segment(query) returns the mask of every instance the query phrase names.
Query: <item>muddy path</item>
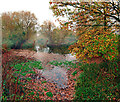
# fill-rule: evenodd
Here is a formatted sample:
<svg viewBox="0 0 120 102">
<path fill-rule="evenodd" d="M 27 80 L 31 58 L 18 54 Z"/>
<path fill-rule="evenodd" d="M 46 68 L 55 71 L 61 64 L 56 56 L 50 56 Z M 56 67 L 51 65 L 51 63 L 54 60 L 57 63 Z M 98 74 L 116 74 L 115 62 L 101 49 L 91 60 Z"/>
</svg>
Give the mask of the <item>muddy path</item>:
<svg viewBox="0 0 120 102">
<path fill-rule="evenodd" d="M 23 56 L 27 58 L 33 58 L 37 60 L 42 62 L 44 69 L 42 70 L 35 70 L 37 74 L 36 75 L 32 80 L 27 87 L 31 89 L 31 88 L 37 91 L 39 94 L 39 98 L 43 100 L 72 100 L 74 97 L 75 92 L 75 88 L 76 80 L 79 75 L 82 72 L 78 70 L 80 69 L 78 68 L 67 68 L 50 65 L 49 62 L 55 60 L 60 61 L 71 60 L 73 59 L 69 59 L 69 56 L 62 55 L 58 54 L 40 52 L 38 53 L 34 51 L 24 50 L 15 50 L 12 52 L 18 56 Z M 51 92 L 53 95 L 53 97 L 50 97 L 45 94 L 49 92 Z M 77 74 L 73 76 L 72 73 L 77 70 L 78 72 Z M 67 70 L 68 69 L 70 70 Z M 28 76 L 29 78 L 29 75 Z M 38 91 L 39 89 L 39 92 Z"/>
<path fill-rule="evenodd" d="M 40 61 L 45 65 L 49 62 L 55 60 L 59 61 L 63 61 L 68 60 L 69 61 L 77 59 L 74 57 L 70 57 L 69 54 L 64 55 L 60 54 L 48 53 L 42 52 L 38 52 L 38 53 L 34 51 L 26 50 L 13 50 L 13 53 L 17 55 L 18 56 L 23 56 L 27 58 L 35 58 L 35 59 Z"/>
</svg>

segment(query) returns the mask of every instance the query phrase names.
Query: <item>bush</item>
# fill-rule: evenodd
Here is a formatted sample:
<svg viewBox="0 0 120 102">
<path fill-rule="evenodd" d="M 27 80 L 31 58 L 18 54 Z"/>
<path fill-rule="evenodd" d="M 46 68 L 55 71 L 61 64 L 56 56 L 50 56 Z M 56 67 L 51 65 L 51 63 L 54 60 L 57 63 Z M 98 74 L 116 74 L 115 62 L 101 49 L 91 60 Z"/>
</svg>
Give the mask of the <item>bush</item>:
<svg viewBox="0 0 120 102">
<path fill-rule="evenodd" d="M 7 39 L 4 39 L 2 43 L 2 53 L 5 53 L 9 51 L 14 45 L 14 44 L 11 40 Z"/>
<path fill-rule="evenodd" d="M 6 44 L 7 48 L 12 48 L 14 46 L 14 42 L 12 40 L 8 39 L 3 39 L 3 40 L 2 44 Z"/>
<path fill-rule="evenodd" d="M 30 42 L 25 42 L 22 46 L 21 48 L 24 49 L 30 49 L 30 48 L 34 49 L 33 42 L 29 41 Z"/>
<path fill-rule="evenodd" d="M 78 42 L 73 45 L 69 47 L 70 52 L 76 54 L 76 58 L 81 59 L 85 61 L 87 61 L 88 58 L 98 57 L 101 56 L 106 60 L 114 60 L 118 54 L 118 37 L 117 35 L 113 33 L 111 29 L 104 30 L 104 28 L 102 27 L 95 27 L 88 31 L 84 34 L 80 35 Z"/>
<path fill-rule="evenodd" d="M 11 48 L 15 49 L 16 48 L 20 48 L 21 42 L 22 44 L 25 40 L 25 39 L 21 33 L 14 33 L 16 34 L 12 34 L 7 37 L 8 38 L 3 39 L 3 44 L 6 44 L 8 49 L 9 47 L 11 50 Z"/>
<path fill-rule="evenodd" d="M 117 62 L 113 61 L 115 62 L 107 61 L 109 62 L 105 62 L 100 64 L 93 63 L 95 64 L 85 64 L 81 66 L 81 70 L 83 70 L 83 71 L 80 75 L 78 79 L 77 84 L 75 88 L 76 89 L 75 100 L 118 100 L 120 96 L 119 95 L 120 84 L 119 79 L 120 73 L 118 65 L 118 62 L 116 61 Z"/>
<path fill-rule="evenodd" d="M 21 33 L 15 33 L 17 32 L 10 34 L 8 38 L 9 39 L 13 42 L 14 45 L 10 48 L 16 49 L 20 49 L 21 44 L 25 42 L 26 41 L 24 33 L 25 32 Z"/>
</svg>

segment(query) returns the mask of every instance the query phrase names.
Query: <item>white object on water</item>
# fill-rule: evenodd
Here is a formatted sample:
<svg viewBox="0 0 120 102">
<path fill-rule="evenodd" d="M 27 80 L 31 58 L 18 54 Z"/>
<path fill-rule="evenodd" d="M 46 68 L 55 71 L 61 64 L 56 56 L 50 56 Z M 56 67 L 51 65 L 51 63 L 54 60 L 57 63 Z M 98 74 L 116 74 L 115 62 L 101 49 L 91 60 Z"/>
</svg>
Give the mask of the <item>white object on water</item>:
<svg viewBox="0 0 120 102">
<path fill-rule="evenodd" d="M 48 53 L 50 48 L 49 47 L 45 47 L 47 48 L 44 48 L 44 52 Z"/>
</svg>

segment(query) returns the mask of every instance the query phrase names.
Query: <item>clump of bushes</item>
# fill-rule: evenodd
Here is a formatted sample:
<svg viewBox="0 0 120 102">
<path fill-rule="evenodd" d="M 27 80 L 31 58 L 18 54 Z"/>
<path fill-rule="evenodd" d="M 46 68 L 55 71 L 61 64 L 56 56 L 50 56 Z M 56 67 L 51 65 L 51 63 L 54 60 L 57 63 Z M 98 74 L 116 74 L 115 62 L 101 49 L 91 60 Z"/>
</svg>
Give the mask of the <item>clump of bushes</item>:
<svg viewBox="0 0 120 102">
<path fill-rule="evenodd" d="M 14 43 L 12 40 L 8 39 L 4 39 L 2 43 L 4 46 L 6 43 L 6 47 L 9 48 L 13 47 Z"/>
<path fill-rule="evenodd" d="M 28 42 L 23 43 L 22 47 L 20 48 L 23 49 L 35 49 L 34 46 L 35 48 L 34 43 L 35 42 L 30 41 Z"/>
<path fill-rule="evenodd" d="M 30 49 L 28 48 L 33 49 L 34 49 L 35 42 L 33 41 L 27 40 L 27 38 L 25 36 L 25 32 L 21 33 L 15 33 L 17 32 L 9 34 L 9 36 L 8 37 L 4 37 L 2 43 L 2 44 L 6 44 L 7 48 L 10 49 L 22 49 L 20 48 L 25 49 Z M 3 49 L 4 51 L 4 46 Z"/>
<path fill-rule="evenodd" d="M 7 39 L 4 39 L 2 43 L 2 53 L 8 52 L 14 45 L 14 44 L 11 40 Z"/>
<path fill-rule="evenodd" d="M 120 78 L 120 73 L 118 65 L 119 61 L 119 59 L 116 59 L 118 60 L 111 62 L 113 61 L 109 61 L 98 64 L 94 63 L 90 64 L 84 64 L 80 67 L 81 71 L 82 69 L 83 71 L 80 75 L 77 81 L 77 83 L 75 89 L 76 89 L 75 100 L 118 100 L 120 96 L 119 94 L 120 84 L 119 80 Z"/>
<path fill-rule="evenodd" d="M 98 57 L 102 57 L 106 60 L 115 60 L 116 56 L 118 56 L 118 35 L 117 35 L 110 29 L 106 29 L 105 31 L 104 27 L 92 27 L 91 29 L 87 31 L 83 34 L 81 34 L 78 40 L 78 42 L 73 45 L 70 46 L 69 49 L 71 53 L 75 54 L 77 59 L 82 59 L 83 61 L 87 61 L 88 58 Z"/>
<path fill-rule="evenodd" d="M 8 40 L 4 40 L 2 44 L 2 48 L 3 52 L 5 52 L 9 49 L 29 49 L 34 50 L 35 49 L 35 45 L 34 42 L 31 41 L 27 42 L 24 41 L 24 43 L 21 41 L 15 42 L 17 41 L 6 39 Z M 23 44 L 22 45 L 22 43 L 23 43 Z"/>
</svg>

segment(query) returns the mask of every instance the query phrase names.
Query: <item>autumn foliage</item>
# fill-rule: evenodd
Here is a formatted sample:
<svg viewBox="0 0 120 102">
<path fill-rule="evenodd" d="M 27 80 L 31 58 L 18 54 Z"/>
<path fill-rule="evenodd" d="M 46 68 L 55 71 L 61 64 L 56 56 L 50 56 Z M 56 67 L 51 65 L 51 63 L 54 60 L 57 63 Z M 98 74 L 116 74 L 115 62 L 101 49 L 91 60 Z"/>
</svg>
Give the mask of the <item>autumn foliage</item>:
<svg viewBox="0 0 120 102">
<path fill-rule="evenodd" d="M 69 47 L 70 52 L 74 54 L 75 54 L 77 59 L 82 59 L 83 61 L 87 61 L 88 58 L 101 57 L 104 59 L 108 60 L 112 60 L 115 59 L 118 54 L 118 38 L 115 32 L 119 31 L 119 21 L 120 23 L 119 14 L 119 2 L 61 2 L 57 3 L 53 2 L 49 4 L 51 4 L 51 8 L 55 16 L 58 17 L 58 21 L 60 22 L 61 26 L 67 29 L 75 30 L 78 37 L 78 42 L 73 45 Z M 64 21 L 59 18 L 61 17 L 66 17 L 69 19 L 65 21 Z"/>
<path fill-rule="evenodd" d="M 65 43 L 65 39 L 67 36 L 68 38 L 70 34 L 74 32 L 68 31 L 70 30 L 62 29 L 60 28 L 55 26 L 55 24 L 51 21 L 46 21 L 48 20 L 44 21 L 42 25 L 40 27 L 40 31 L 39 32 L 43 35 L 48 38 L 50 44 L 60 44 Z"/>
<path fill-rule="evenodd" d="M 80 70 L 84 71 L 82 72 L 77 80 L 77 84 L 75 88 L 76 91 L 74 100 L 115 100 L 115 101 L 119 100 L 120 95 L 119 94 L 119 89 L 120 84 L 118 80 L 119 80 L 120 73 L 119 68 L 119 56 L 118 58 L 119 52 L 118 50 L 119 46 L 119 40 L 120 20 L 119 13 L 120 15 L 120 10 L 119 6 L 120 2 L 118 1 L 114 1 L 114 0 L 107 2 L 80 2 L 81 0 L 77 1 L 55 2 L 50 2 L 51 8 L 55 16 L 58 17 L 58 20 L 62 26 L 63 27 L 67 29 L 70 29 L 75 31 L 78 38 L 78 41 L 69 47 L 70 53 L 75 54 L 77 59 L 80 60 L 79 63 L 83 61 L 85 62 L 89 62 L 89 65 L 88 63 L 84 63 L 80 66 Z M 98 57 L 99 58 L 103 60 L 99 63 L 94 63 L 96 58 L 98 61 Z M 61 17 L 65 17 L 69 18 L 65 21 L 61 20 L 60 21 Z"/>
<path fill-rule="evenodd" d="M 28 11 L 21 11 L 19 12 L 6 12 L 2 13 L 2 36 L 3 44 L 7 44 L 7 47 L 12 48 L 20 48 L 20 45 L 27 41 L 33 34 L 34 36 L 37 30 L 36 27 L 38 24 L 37 19 L 34 14 L 35 13 L 32 13 Z"/>
<path fill-rule="evenodd" d="M 79 38 L 79 39 L 75 45 L 71 45 L 69 48 L 69 49 L 71 52 L 72 53 L 76 55 L 76 58 L 84 60 L 87 60 L 89 58 L 96 57 L 100 57 L 100 56 L 107 60 L 111 60 L 115 59 L 115 58 L 118 54 L 118 49 L 117 51 L 118 43 L 117 35 L 114 34 L 111 30 L 111 29 L 104 30 L 104 28 L 102 27 L 94 27 L 96 28 L 91 28 L 93 29 L 89 30 L 84 34 L 82 34 Z"/>
</svg>

